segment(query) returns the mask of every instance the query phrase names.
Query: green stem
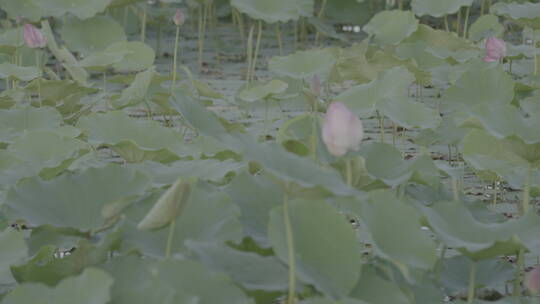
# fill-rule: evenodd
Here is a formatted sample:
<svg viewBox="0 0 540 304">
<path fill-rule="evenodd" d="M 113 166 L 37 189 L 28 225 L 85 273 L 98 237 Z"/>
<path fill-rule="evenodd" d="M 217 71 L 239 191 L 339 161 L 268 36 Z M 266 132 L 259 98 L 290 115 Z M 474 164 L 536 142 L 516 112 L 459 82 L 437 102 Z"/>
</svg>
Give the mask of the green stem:
<svg viewBox="0 0 540 304">
<path fill-rule="evenodd" d="M 318 134 L 317 136 L 318 128 L 317 120 L 318 116 L 317 114 L 318 112 L 317 105 L 317 101 L 316 99 L 313 106 L 312 121 L 312 125 L 311 146 L 311 151 L 313 160 L 317 163 L 318 157 L 317 153 L 318 139 Z"/>
<path fill-rule="evenodd" d="M 353 177 L 352 170 L 352 159 L 347 159 L 345 164 L 346 166 L 346 181 L 347 185 L 352 187 L 352 181 Z"/>
<path fill-rule="evenodd" d="M 538 61 L 536 49 L 536 34 L 534 30 L 533 31 L 533 42 L 534 58 L 534 65 L 533 70 L 534 76 L 536 76 L 538 72 Z"/>
<path fill-rule="evenodd" d="M 468 37 L 468 26 L 470 14 L 470 6 L 468 6 L 466 10 L 465 18 L 464 23 L 463 34 L 463 38 L 467 39 Z"/>
<path fill-rule="evenodd" d="M 103 80 L 103 91 L 105 95 L 107 91 L 107 84 L 106 71 L 103 71 L 102 75 L 103 77 L 102 76 Z"/>
<path fill-rule="evenodd" d="M 141 35 L 140 39 L 143 43 L 145 42 L 146 30 L 147 9 L 147 4 L 145 0 L 145 2 L 143 12 L 142 22 L 141 27 Z"/>
<path fill-rule="evenodd" d="M 280 56 L 283 55 L 283 45 L 281 33 L 281 29 L 280 22 L 277 22 L 276 25 L 276 33 L 277 43 L 278 41 L 279 52 Z"/>
<path fill-rule="evenodd" d="M 198 10 L 199 16 L 198 38 L 198 61 L 199 69 L 202 70 L 203 64 L 203 56 L 204 42 L 206 34 L 206 23 L 208 11 L 208 5 L 207 4 L 199 6 L 199 12 Z"/>
<path fill-rule="evenodd" d="M 524 250 L 522 247 L 518 252 L 517 254 L 516 269 L 514 281 L 514 286 L 513 295 L 516 297 L 520 297 L 522 293 L 521 285 L 524 266 Z"/>
<path fill-rule="evenodd" d="M 157 40 L 156 43 L 156 58 L 160 57 L 161 53 L 161 48 L 162 30 L 162 25 L 160 21 L 158 24 Z"/>
<path fill-rule="evenodd" d="M 493 194 L 493 205 L 495 206 L 497 204 L 498 194 L 498 190 L 497 183 L 498 179 L 496 177 L 493 183 L 493 187 L 492 185 L 494 193 Z"/>
<path fill-rule="evenodd" d="M 249 81 L 253 80 L 255 74 L 258 56 L 260 48 L 260 44 L 262 35 L 262 23 L 259 19 L 258 24 L 258 29 L 257 38 L 256 42 L 255 51 L 253 55 L 252 65 L 250 75 L 251 79 L 249 79 Z"/>
<path fill-rule="evenodd" d="M 381 116 L 379 112 L 380 111 L 376 111 L 378 122 L 379 120 L 380 136 L 380 142 L 383 143 L 384 143 L 384 117 Z"/>
<path fill-rule="evenodd" d="M 444 21 L 445 31 L 448 32 L 449 32 L 449 27 L 447 15 L 444 15 Z"/>
<path fill-rule="evenodd" d="M 523 193 L 522 207 L 522 211 L 521 215 L 527 214 L 530 204 L 530 180 L 532 172 L 532 170 L 531 166 L 529 166 L 527 172 L 524 188 Z"/>
<path fill-rule="evenodd" d="M 458 9 L 457 16 L 456 33 L 458 37 L 460 36 L 461 26 L 462 12 L 461 7 Z"/>
<path fill-rule="evenodd" d="M 459 199 L 458 180 L 454 177 L 452 177 L 452 183 L 453 197 L 455 201 L 458 201 Z"/>
<path fill-rule="evenodd" d="M 167 239 L 166 247 L 165 252 L 165 259 L 170 259 L 172 249 L 173 239 L 175 229 L 175 225 L 176 219 L 173 219 L 170 224 L 169 227 L 169 231 Z"/>
<path fill-rule="evenodd" d="M 41 108 L 42 106 L 41 87 L 42 70 L 41 67 L 41 58 L 40 50 L 38 49 L 36 49 L 35 54 L 36 60 L 36 64 L 40 72 L 40 74 L 37 80 L 38 92 L 38 100 Z"/>
<path fill-rule="evenodd" d="M 250 81 L 251 68 L 253 57 L 253 42 L 252 44 L 253 39 L 254 25 L 252 25 L 249 32 L 247 40 L 246 57 L 248 66 L 246 72 L 246 81 Z"/>
<path fill-rule="evenodd" d="M 177 58 L 178 54 L 179 36 L 180 26 L 176 26 L 175 44 L 174 48 L 173 61 L 173 73 L 172 80 L 171 91 L 173 91 L 175 87 L 176 83 L 177 69 Z"/>
<path fill-rule="evenodd" d="M 288 254 L 289 274 L 289 288 L 287 302 L 289 304 L 295 304 L 296 282 L 296 268 L 295 251 L 291 220 L 290 218 L 289 211 L 288 185 L 286 186 L 284 193 L 284 200 L 283 205 L 285 229 L 286 234 Z"/>
<path fill-rule="evenodd" d="M 264 121 L 264 127 L 263 134 L 266 138 L 268 127 L 267 125 L 268 121 L 268 100 L 266 99 L 264 100 L 265 104 Z"/>
<path fill-rule="evenodd" d="M 467 299 L 467 303 L 470 304 L 474 303 L 475 295 L 475 290 L 476 284 L 475 286 L 476 274 L 477 266 L 475 261 L 472 261 L 470 269 L 469 278 L 468 295 Z"/>
</svg>

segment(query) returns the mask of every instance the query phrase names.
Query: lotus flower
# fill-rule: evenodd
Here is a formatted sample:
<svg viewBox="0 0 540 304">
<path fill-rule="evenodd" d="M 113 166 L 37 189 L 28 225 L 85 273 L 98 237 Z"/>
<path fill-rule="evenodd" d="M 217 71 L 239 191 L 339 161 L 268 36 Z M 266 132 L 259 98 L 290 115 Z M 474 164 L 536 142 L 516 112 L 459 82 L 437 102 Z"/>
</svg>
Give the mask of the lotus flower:
<svg viewBox="0 0 540 304">
<path fill-rule="evenodd" d="M 37 28 L 32 25 L 28 23 L 24 25 L 24 39 L 28 47 L 33 48 L 42 48 L 46 46 L 47 42 L 45 37 L 41 31 Z"/>
<path fill-rule="evenodd" d="M 346 105 L 340 102 L 333 102 L 328 108 L 325 118 L 322 130 L 322 135 L 323 141 L 326 145 L 329 152 L 336 157 L 344 156 L 349 150 L 356 150 L 358 149 L 363 137 L 363 128 L 362 123 L 358 117 L 348 109 Z"/>
<path fill-rule="evenodd" d="M 175 14 L 173 18 L 173 22 L 178 26 L 180 26 L 184 24 L 185 20 L 185 16 L 182 10 L 178 9 L 177 9 Z"/>
<path fill-rule="evenodd" d="M 528 274 L 525 281 L 525 284 L 528 289 L 532 294 L 536 294 L 540 293 L 540 267 L 537 266 L 531 271 Z"/>
<path fill-rule="evenodd" d="M 507 51 L 505 42 L 504 41 L 494 37 L 488 37 L 485 42 L 486 56 L 482 59 L 486 62 L 495 62 L 502 58 L 506 56 Z"/>
</svg>

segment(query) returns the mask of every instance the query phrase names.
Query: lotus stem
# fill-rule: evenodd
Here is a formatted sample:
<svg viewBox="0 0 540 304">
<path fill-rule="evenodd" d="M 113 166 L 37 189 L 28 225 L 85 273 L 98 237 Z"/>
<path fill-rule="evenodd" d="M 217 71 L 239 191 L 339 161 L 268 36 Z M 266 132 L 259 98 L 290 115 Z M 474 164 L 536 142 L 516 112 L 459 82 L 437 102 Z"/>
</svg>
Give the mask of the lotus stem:
<svg viewBox="0 0 540 304">
<path fill-rule="evenodd" d="M 204 42 L 206 34 L 206 23 L 208 11 L 208 4 L 203 4 L 205 5 L 199 6 L 199 10 L 198 12 L 199 16 L 198 33 L 198 61 L 199 69 L 202 70 L 203 64 L 203 54 Z"/>
<path fill-rule="evenodd" d="M 459 199 L 459 191 L 458 180 L 454 177 L 452 177 L 452 183 L 453 197 L 455 201 L 458 201 Z"/>
<path fill-rule="evenodd" d="M 492 185 L 493 189 L 493 205 L 495 206 L 497 204 L 498 194 L 498 187 L 497 185 L 498 179 L 497 176 L 494 180 Z"/>
<path fill-rule="evenodd" d="M 158 24 L 157 34 L 156 49 L 156 58 L 159 58 L 161 53 L 161 49 L 162 31 L 162 24 L 160 21 Z"/>
<path fill-rule="evenodd" d="M 256 68 L 258 56 L 260 48 L 260 44 L 262 35 L 262 23 L 259 19 L 258 24 L 258 29 L 257 38 L 256 42 L 255 51 L 253 55 L 252 64 L 251 68 L 250 77 L 249 81 L 253 80 Z"/>
<path fill-rule="evenodd" d="M 298 25 L 298 21 L 296 20 L 294 23 L 294 50 L 296 51 L 298 47 L 299 34 L 298 33 L 299 29 Z"/>
<path fill-rule="evenodd" d="M 42 70 L 41 65 L 41 52 L 38 48 L 37 50 L 36 48 L 35 55 L 36 64 L 39 70 L 39 75 L 37 79 L 38 95 L 38 100 L 41 108 L 42 106 L 41 87 Z"/>
<path fill-rule="evenodd" d="M 346 169 L 346 182 L 348 186 L 352 187 L 353 185 L 353 179 L 352 168 L 353 164 L 352 163 L 352 159 L 348 159 L 345 161 Z"/>
<path fill-rule="evenodd" d="M 124 8 L 123 17 L 123 25 L 124 31 L 127 26 L 127 22 L 129 10 L 129 6 L 126 5 Z"/>
<path fill-rule="evenodd" d="M 140 39 L 143 43 L 145 42 L 146 30 L 147 9 L 147 3 L 145 0 L 144 4 L 142 21 L 141 28 L 141 35 Z"/>
<path fill-rule="evenodd" d="M 451 31 L 449 29 L 448 19 L 447 15 L 444 15 L 444 21 L 445 31 L 447 32 Z"/>
<path fill-rule="evenodd" d="M 537 76 L 538 72 L 538 60 L 537 56 L 536 39 L 536 32 L 537 31 L 533 30 L 533 38 L 532 40 L 534 56 L 534 65 L 533 70 L 534 76 Z"/>
<path fill-rule="evenodd" d="M 466 10 L 464 23 L 463 30 L 463 38 L 467 39 L 468 37 L 468 27 L 470 12 L 470 6 L 468 6 Z"/>
<path fill-rule="evenodd" d="M 253 57 L 253 39 L 254 25 L 252 25 L 249 32 L 247 40 L 246 57 L 248 66 L 247 68 L 246 75 L 246 79 L 249 83 L 251 77 L 250 77 L 252 61 Z"/>
<path fill-rule="evenodd" d="M 295 251 L 291 220 L 289 213 L 289 208 L 288 185 L 286 185 L 284 193 L 283 207 L 284 215 L 284 220 L 287 243 L 288 254 L 289 274 L 289 288 L 288 293 L 287 304 L 295 304 L 296 282 L 296 268 Z"/>
<path fill-rule="evenodd" d="M 279 20 L 276 24 L 276 36 L 278 44 L 279 50 L 280 57 L 282 54 L 283 56 L 283 45 L 281 33 L 281 28 Z"/>
<path fill-rule="evenodd" d="M 456 33 L 458 37 L 460 36 L 461 26 L 462 12 L 461 7 L 458 9 L 457 16 Z"/>
<path fill-rule="evenodd" d="M 327 0 L 322 0 L 321 6 L 317 15 L 317 16 L 321 20 L 324 15 L 325 9 L 327 4 Z M 320 33 L 321 32 L 317 31 L 315 39 L 315 44 L 319 45 L 318 44 L 320 36 Z"/>
<path fill-rule="evenodd" d="M 486 3 L 486 0 L 482 0 L 481 5 L 480 11 L 480 15 L 483 16 L 484 14 L 485 7 Z"/>
<path fill-rule="evenodd" d="M 102 75 L 103 83 L 103 91 L 105 95 L 107 91 L 107 84 L 106 71 L 107 70 L 103 71 Z"/>
<path fill-rule="evenodd" d="M 399 10 L 403 10 L 404 5 L 403 0 L 398 0 L 398 8 Z"/>
<path fill-rule="evenodd" d="M 165 258 L 166 260 L 170 259 L 171 255 L 173 242 L 173 238 L 175 230 L 175 226 L 176 218 L 174 218 L 169 225 L 169 230 L 166 244 L 165 253 Z"/>
<path fill-rule="evenodd" d="M 397 124 L 393 122 L 392 121 L 393 126 L 392 133 L 392 141 L 393 147 L 396 147 L 397 128 L 398 128 Z"/>
<path fill-rule="evenodd" d="M 384 116 L 381 116 L 379 112 L 380 111 L 376 111 L 378 122 L 379 120 L 380 136 L 380 142 L 383 143 L 384 143 Z"/>
<path fill-rule="evenodd" d="M 522 292 L 522 290 L 521 286 L 523 273 L 524 265 L 524 249 L 522 248 L 517 252 L 516 269 L 514 283 L 514 287 L 513 294 L 516 298 L 517 297 L 521 296 Z"/>
<path fill-rule="evenodd" d="M 475 295 L 475 289 L 476 283 L 475 285 L 476 276 L 477 266 L 475 261 L 472 261 L 470 269 L 469 278 L 468 295 L 467 299 L 467 303 L 470 304 L 474 303 Z"/>
<path fill-rule="evenodd" d="M 530 202 L 530 180 L 532 172 L 532 169 L 530 165 L 529 165 L 526 176 L 523 195 L 521 215 L 527 214 L 529 210 Z"/>
<path fill-rule="evenodd" d="M 264 101 L 265 105 L 264 120 L 264 124 L 263 135 L 264 135 L 266 139 L 266 137 L 268 130 L 268 99 L 265 99 Z"/>
<path fill-rule="evenodd" d="M 177 60 L 178 52 L 179 38 L 180 26 L 178 25 L 177 24 L 176 29 L 175 42 L 173 58 L 173 73 L 172 80 L 171 91 L 173 91 L 175 87 L 176 83 L 177 69 Z"/>
</svg>

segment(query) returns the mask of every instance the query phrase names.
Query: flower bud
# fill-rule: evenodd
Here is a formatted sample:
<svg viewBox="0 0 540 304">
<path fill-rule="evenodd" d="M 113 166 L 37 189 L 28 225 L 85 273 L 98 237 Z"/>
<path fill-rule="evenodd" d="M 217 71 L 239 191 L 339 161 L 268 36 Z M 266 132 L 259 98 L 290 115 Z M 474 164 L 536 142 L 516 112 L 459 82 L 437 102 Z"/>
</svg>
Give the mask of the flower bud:
<svg viewBox="0 0 540 304">
<path fill-rule="evenodd" d="M 507 50 L 506 45 L 504 41 L 494 37 L 490 37 L 486 39 L 485 43 L 486 55 L 483 59 L 485 62 L 495 62 L 502 58 L 506 56 Z"/>
<path fill-rule="evenodd" d="M 178 9 L 177 9 L 175 14 L 173 18 L 173 22 L 178 26 L 183 25 L 185 21 L 185 16 L 182 10 Z"/>
<path fill-rule="evenodd" d="M 362 123 L 358 117 L 348 109 L 346 105 L 340 102 L 333 102 L 328 108 L 325 118 L 322 130 L 322 139 L 331 155 L 338 157 L 345 155 L 350 150 L 356 150 L 358 149 L 363 137 L 363 128 Z"/>
<path fill-rule="evenodd" d="M 531 271 L 527 274 L 525 281 L 525 285 L 531 294 L 539 294 L 540 292 L 540 267 L 537 266 Z"/>
<path fill-rule="evenodd" d="M 23 32 L 24 39 L 28 47 L 33 48 L 42 48 L 46 46 L 47 42 L 45 37 L 41 31 L 37 28 L 32 25 L 28 23 L 24 25 L 24 34 Z"/>
</svg>

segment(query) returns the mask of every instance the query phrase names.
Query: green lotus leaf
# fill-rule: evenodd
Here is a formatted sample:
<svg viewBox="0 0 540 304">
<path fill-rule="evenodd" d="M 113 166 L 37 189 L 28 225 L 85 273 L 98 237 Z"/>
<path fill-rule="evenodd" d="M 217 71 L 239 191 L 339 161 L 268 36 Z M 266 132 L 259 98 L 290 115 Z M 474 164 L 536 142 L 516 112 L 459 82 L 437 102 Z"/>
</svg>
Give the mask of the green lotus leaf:
<svg viewBox="0 0 540 304">
<path fill-rule="evenodd" d="M 529 2 L 521 3 L 514 2 L 508 3 L 504 3 L 495 3 L 490 9 L 490 13 L 501 16 L 506 16 L 523 25 L 530 27 L 534 29 L 540 29 L 540 18 L 537 16 L 540 16 L 540 3 L 533 3 Z"/>
<path fill-rule="evenodd" d="M 417 16 L 421 16 L 428 15 L 434 17 L 440 17 L 456 13 L 462 6 L 471 6 L 473 1 L 474 0 L 412 0 L 411 5 L 413 11 Z"/>
<path fill-rule="evenodd" d="M 78 63 L 79 66 L 87 68 L 92 68 L 96 69 L 99 68 L 104 68 L 121 61 L 130 52 L 119 51 L 121 52 L 95 52 L 86 57 Z"/>
<path fill-rule="evenodd" d="M 440 48 L 430 47 L 425 50 L 438 58 L 445 59 L 451 58 L 456 60 L 457 62 L 462 63 L 468 61 L 473 58 L 478 58 L 483 52 L 479 50 L 467 49 L 454 51 L 444 48 Z"/>
<path fill-rule="evenodd" d="M 237 206 L 233 204 L 227 195 L 211 185 L 198 182 L 193 185 L 191 193 L 181 214 L 176 218 L 171 246 L 171 255 L 189 253 L 186 243 L 187 240 L 212 244 L 223 244 L 230 241 L 236 243 L 242 239 L 242 226 L 239 220 L 240 212 Z M 124 234 L 123 238 L 126 248 L 132 248 L 151 256 L 161 257 L 165 256 L 165 250 L 170 232 L 170 226 L 157 230 L 145 231 L 137 228 L 137 224 L 148 214 L 149 210 L 153 208 L 163 192 L 158 192 L 151 196 L 130 206 L 125 212 L 127 220 L 123 226 Z"/>
<path fill-rule="evenodd" d="M 119 111 L 112 111 L 102 114 L 92 114 L 80 119 L 77 126 L 86 133 L 88 134 L 88 142 L 96 146 L 104 145 L 109 146 L 129 162 L 140 162 L 146 160 L 152 160 L 168 162 L 180 158 L 176 155 L 184 155 L 191 154 L 191 150 L 183 141 L 180 135 L 171 129 L 163 127 L 156 121 L 142 120 L 129 117 L 125 112 Z"/>
<path fill-rule="evenodd" d="M 469 30 L 469 38 L 474 41 L 479 41 L 485 38 L 493 36 L 500 37 L 504 32 L 504 27 L 500 24 L 497 16 L 488 14 L 480 17 L 472 24 Z"/>
<path fill-rule="evenodd" d="M 370 197 L 367 203 L 361 205 L 361 211 L 360 216 L 370 234 L 377 254 L 395 263 L 400 268 L 407 267 L 423 269 L 427 270 L 432 268 L 436 261 L 436 245 L 429 235 L 421 230 L 421 215 L 412 207 L 396 198 L 395 194 L 389 191 L 376 191 L 370 193 Z M 392 222 L 392 226 L 387 224 Z"/>
<path fill-rule="evenodd" d="M 106 267 L 115 279 L 115 283 L 112 288 L 111 295 L 114 303 L 123 304 L 167 303 L 204 304 L 228 304 L 232 303 L 243 304 L 249 304 L 253 303 L 236 284 L 223 273 L 213 272 L 196 262 L 188 260 L 177 260 L 157 261 L 149 258 L 141 259 L 132 255 L 115 259 Z M 132 286 L 139 286 L 137 289 Z"/>
<path fill-rule="evenodd" d="M 416 102 L 411 98 L 402 97 L 390 100 L 386 99 L 377 104 L 377 108 L 394 122 L 408 129 L 416 127 L 424 129 L 429 128 L 435 128 L 441 123 L 441 118 L 438 111 L 429 107 L 422 103 Z"/>
<path fill-rule="evenodd" d="M 252 238 L 259 244 L 264 247 L 271 247 L 268 240 L 267 225 L 269 218 L 270 210 L 275 207 L 279 206 L 283 197 L 283 189 L 270 178 L 266 175 L 262 175 L 254 176 L 244 173 L 235 178 L 225 189 L 232 199 L 235 204 L 240 208 L 241 214 L 240 219 L 244 228 L 244 234 Z"/>
<path fill-rule="evenodd" d="M 419 68 L 428 70 L 434 67 L 446 66 L 448 64 L 444 59 L 427 51 L 429 47 L 427 42 L 420 40 L 416 42 L 402 42 L 396 47 L 395 52 L 398 58 L 403 59 L 414 59 L 417 64 L 418 64 Z"/>
<path fill-rule="evenodd" d="M 416 31 L 418 27 L 418 21 L 412 12 L 409 11 L 393 10 L 391 11 L 384 11 L 377 14 L 364 26 L 362 30 L 371 36 L 372 36 L 375 43 L 383 45 L 396 45 Z"/>
<path fill-rule="evenodd" d="M 247 289 L 254 290 L 279 291 L 286 290 L 288 285 L 287 278 L 288 272 L 284 265 L 274 256 L 263 257 L 255 253 L 238 251 L 224 245 L 211 244 L 188 241 L 187 246 L 191 249 L 195 251 L 200 261 L 211 270 L 223 272 L 227 274 L 235 281 Z M 261 273 L 266 274 L 261 277 Z"/>
<path fill-rule="evenodd" d="M 337 21 L 342 24 L 363 24 L 367 23 L 372 16 L 372 12 L 370 12 L 371 2 L 367 1 L 349 0 L 335 0 L 331 1 L 328 1 L 325 10 L 324 19 L 329 19 L 334 22 Z"/>
<path fill-rule="evenodd" d="M 424 24 L 418 25 L 418 30 L 411 35 L 402 42 L 407 43 L 415 43 L 421 41 L 425 42 L 429 47 L 441 49 L 447 49 L 451 51 L 457 51 L 471 49 L 476 49 L 478 48 L 468 40 L 459 37 L 453 33 L 442 30 L 437 30 L 430 27 Z"/>
<path fill-rule="evenodd" d="M 92 17 L 99 13 L 103 12 L 108 6 L 112 0 L 96 0 L 92 1 L 80 0 L 48 0 L 44 1 L 34 1 L 34 3 L 40 7 L 45 11 L 52 16 L 56 17 L 60 17 L 68 13 L 72 14 L 80 19 L 87 19 Z"/>
<path fill-rule="evenodd" d="M 7 227 L 4 231 L 0 232 L 0 245 L 3 249 L 0 252 L 0 285 L 5 285 L 14 283 L 14 279 L 10 271 L 10 266 L 20 263 L 26 258 L 28 249 L 24 237 L 24 233 Z"/>
<path fill-rule="evenodd" d="M 357 299 L 347 298 L 342 299 L 338 300 L 333 300 L 326 298 L 308 298 L 310 299 L 306 299 L 299 302 L 301 304 L 366 304 L 366 302 Z"/>
<path fill-rule="evenodd" d="M 283 22 L 287 22 L 292 20 L 296 20 L 302 16 L 309 17 L 313 15 L 314 5 L 314 0 L 236 0 L 232 0 L 230 4 L 241 12 L 246 14 L 255 19 L 262 20 L 268 23 Z"/>
<path fill-rule="evenodd" d="M 38 163 L 29 163 L 23 159 L 17 157 L 17 155 L 12 152 L 9 152 L 5 150 L 0 150 L 0 189 L 4 189 L 17 183 L 21 179 L 25 177 L 30 177 L 38 174 L 44 168 Z"/>
<path fill-rule="evenodd" d="M 380 74 L 378 78 L 369 83 L 355 86 L 338 95 L 335 100 L 343 102 L 354 112 L 361 116 L 371 116 L 377 110 L 378 104 L 386 100 L 402 99 L 409 87 L 414 81 L 414 76 L 403 67 L 396 67 L 384 72 Z"/>
<path fill-rule="evenodd" d="M 448 246 L 456 249 L 464 255 L 476 261 L 484 259 L 492 258 L 503 255 L 513 254 L 522 248 L 526 248 L 534 252 L 538 252 L 538 240 L 533 237 L 533 235 L 539 233 L 540 222 L 540 218 L 533 214 L 529 214 L 516 220 L 512 220 L 501 223 L 487 223 L 481 222 L 474 218 L 469 210 L 460 202 L 439 202 L 429 207 L 421 207 L 422 211 L 425 215 L 429 225 L 437 236 Z M 456 221 L 459 221 L 460 225 L 455 225 Z"/>
<path fill-rule="evenodd" d="M 127 40 L 125 34 L 120 24 L 111 17 L 99 15 L 85 20 L 81 20 L 75 17 L 69 18 L 60 31 L 62 38 L 70 50 L 79 52 L 84 55 L 88 55 L 97 52 L 103 51 L 109 46 L 114 43 Z"/>
<path fill-rule="evenodd" d="M 33 22 L 39 21 L 42 17 L 47 16 L 47 13 L 43 11 L 39 5 L 40 1 L 32 0 L 19 0 L 15 1 L 11 0 L 0 0 L 0 6 L 10 17 L 14 18 L 18 16 L 22 17 L 29 20 Z"/>
<path fill-rule="evenodd" d="M 118 72 L 136 72 L 144 70 L 149 68 L 153 65 L 155 57 L 155 53 L 153 49 L 147 45 L 141 42 L 137 41 L 127 42 L 129 41 L 122 41 L 114 43 L 105 49 L 106 52 L 126 52 L 127 54 L 122 61 L 113 64 L 113 68 Z"/>
<path fill-rule="evenodd" d="M 154 65 L 145 71 L 140 72 L 136 75 L 134 80 L 129 87 L 123 90 L 121 94 L 118 98 L 114 98 L 110 101 L 117 109 L 120 108 L 137 105 L 143 102 L 147 99 L 149 89 L 153 78 L 156 74 Z"/>
<path fill-rule="evenodd" d="M 352 228 L 336 210 L 324 201 L 316 200 L 292 200 L 289 205 L 290 220 L 296 260 L 297 274 L 302 281 L 313 285 L 320 291 L 333 298 L 341 298 L 349 294 L 355 286 L 359 278 L 361 265 L 360 254 L 360 247 Z M 284 207 L 276 207 L 271 212 L 268 227 L 268 235 L 275 253 L 284 263 L 288 263 L 287 239 L 285 230 Z"/>
<path fill-rule="evenodd" d="M 8 47 L 13 47 L 13 52 L 16 47 L 20 47 L 24 45 L 25 43 L 23 36 L 24 38 L 23 32 L 24 34 L 23 27 L 13 27 L 15 28 L 8 29 L 0 33 L 0 46 Z M 24 1 L 22 1 L 18 2 L 18 1 L 12 3 L 20 3 Z"/>
<path fill-rule="evenodd" d="M 481 104 L 497 105 L 508 104 L 513 100 L 514 94 L 514 82 L 511 76 L 500 68 L 488 67 L 479 69 L 471 69 L 462 74 L 456 84 L 447 89 L 443 96 L 442 100 L 449 108 L 462 107 L 468 109 Z"/>
<path fill-rule="evenodd" d="M 105 224 L 102 214 L 102 209 L 107 205 L 126 197 L 143 194 L 149 182 L 147 177 L 141 173 L 132 169 L 125 168 L 115 165 L 110 165 L 104 168 L 93 168 L 71 175 L 63 175 L 50 181 L 44 181 L 37 177 L 33 177 L 19 184 L 7 193 L 6 202 L 16 217 L 25 219 L 32 225 L 49 225 L 59 227 L 70 227 L 85 230 L 98 229 Z"/>
<path fill-rule="evenodd" d="M 397 283 L 391 280 L 386 276 L 381 275 L 381 271 L 373 266 L 368 264 L 363 267 L 361 276 L 356 287 L 350 295 L 356 299 L 361 299 L 367 303 L 378 304 L 390 303 L 399 304 L 411 304 L 415 303 L 403 289 L 403 286 L 398 285 Z M 427 286 L 423 286 L 425 290 Z"/>
<path fill-rule="evenodd" d="M 419 183 L 434 186 L 438 185 L 439 181 L 439 173 L 437 168 L 429 155 L 422 155 L 410 160 L 403 160 L 400 151 L 388 144 L 374 143 L 363 148 L 363 152 L 366 164 L 366 168 L 370 175 L 381 180 L 388 185 L 394 187 L 410 180 Z"/>
<path fill-rule="evenodd" d="M 288 88 L 288 84 L 280 80 L 272 80 L 268 82 L 263 84 L 248 87 L 242 90 L 238 95 L 239 98 L 243 100 L 248 102 L 252 102 L 265 99 L 273 95 L 280 94 L 284 92 Z"/>
<path fill-rule="evenodd" d="M 19 137 L 24 133 L 36 130 L 51 131 L 69 137 L 74 137 L 78 136 L 80 132 L 74 128 L 69 126 L 62 126 L 62 117 L 55 109 L 48 107 L 37 108 L 29 107 L 22 107 L 8 110 L 0 110 L 0 142 L 4 142 L 9 143 Z"/>
<path fill-rule="evenodd" d="M 326 78 L 326 76 L 330 71 L 336 62 L 336 59 L 330 51 L 323 49 L 314 49 L 306 51 L 299 51 L 291 55 L 279 57 L 274 57 L 270 60 L 269 67 L 270 71 L 280 75 L 298 79 L 305 79 L 317 75 L 322 78 Z"/>
<path fill-rule="evenodd" d="M 82 304 L 108 304 L 111 298 L 110 294 L 110 290 L 114 280 L 107 272 L 94 268 L 87 268 L 80 276 L 66 278 L 56 286 L 52 288 L 42 284 L 27 283 L 18 286 L 3 299 L 2 304 L 12 304 L 35 303 L 37 299 L 39 303 L 49 303 L 66 304 L 76 302 Z"/>
<path fill-rule="evenodd" d="M 0 79 L 13 79 L 13 78 L 24 81 L 29 81 L 34 79 L 40 76 L 41 72 L 38 68 L 34 67 L 26 67 L 15 65 L 7 62 L 3 62 L 5 63 L 0 64 Z"/>
</svg>

